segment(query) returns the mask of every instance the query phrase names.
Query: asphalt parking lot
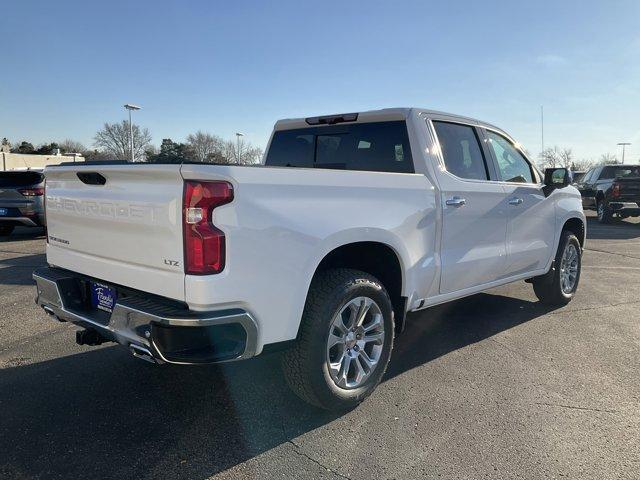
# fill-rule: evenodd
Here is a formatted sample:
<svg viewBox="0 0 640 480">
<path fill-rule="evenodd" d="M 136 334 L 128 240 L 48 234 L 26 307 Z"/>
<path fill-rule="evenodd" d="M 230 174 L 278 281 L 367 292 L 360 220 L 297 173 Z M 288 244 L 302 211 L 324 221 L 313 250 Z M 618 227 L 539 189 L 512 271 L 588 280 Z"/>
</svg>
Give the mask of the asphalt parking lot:
<svg viewBox="0 0 640 480">
<path fill-rule="evenodd" d="M 74 326 L 53 322 L 33 304 L 32 269 L 45 263 L 43 232 L 20 230 L 0 245 L 0 478 L 353 478 L 639 478 L 640 464 L 640 222 L 636 219 L 603 226 L 589 218 L 587 247 L 579 292 L 571 305 L 554 311 L 537 304 L 531 286 L 521 282 L 412 315 L 405 333 L 398 338 L 388 374 L 376 393 L 356 410 L 339 416 L 309 407 L 290 393 L 280 375 L 278 354 L 237 363 L 211 367 L 156 367 L 132 358 L 126 350 L 117 346 L 83 347 L 74 344 Z"/>
</svg>

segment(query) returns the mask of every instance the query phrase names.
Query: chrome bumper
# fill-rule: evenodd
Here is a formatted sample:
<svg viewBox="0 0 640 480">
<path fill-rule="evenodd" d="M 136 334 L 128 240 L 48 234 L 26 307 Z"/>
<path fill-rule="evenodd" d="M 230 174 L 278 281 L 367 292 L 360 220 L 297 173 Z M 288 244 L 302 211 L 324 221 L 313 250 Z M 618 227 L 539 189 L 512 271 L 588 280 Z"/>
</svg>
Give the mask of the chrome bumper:
<svg viewBox="0 0 640 480">
<path fill-rule="evenodd" d="M 610 201 L 609 206 L 613 212 L 626 211 L 636 211 L 640 210 L 640 205 L 635 202 L 626 202 Z"/>
<path fill-rule="evenodd" d="M 67 321 L 88 329 L 96 330 L 102 338 L 128 347 L 134 355 L 157 363 L 190 364 L 216 363 L 250 358 L 255 355 L 257 340 L 257 324 L 249 313 L 239 308 L 208 312 L 195 312 L 168 307 L 152 299 L 153 295 L 145 296 L 141 291 L 139 295 L 118 299 L 110 315 L 100 311 L 92 311 L 82 307 L 78 294 L 78 282 L 91 280 L 80 275 L 61 269 L 47 267 L 36 270 L 33 274 L 37 289 L 35 302 L 50 315 L 61 321 Z M 244 331 L 242 345 L 229 352 L 221 352 L 222 356 L 206 359 L 189 357 L 187 340 L 195 336 L 200 340 L 209 341 L 212 345 L 224 327 L 235 328 L 236 333 L 240 326 Z M 180 351 L 178 356 L 166 346 L 171 345 Z"/>
</svg>

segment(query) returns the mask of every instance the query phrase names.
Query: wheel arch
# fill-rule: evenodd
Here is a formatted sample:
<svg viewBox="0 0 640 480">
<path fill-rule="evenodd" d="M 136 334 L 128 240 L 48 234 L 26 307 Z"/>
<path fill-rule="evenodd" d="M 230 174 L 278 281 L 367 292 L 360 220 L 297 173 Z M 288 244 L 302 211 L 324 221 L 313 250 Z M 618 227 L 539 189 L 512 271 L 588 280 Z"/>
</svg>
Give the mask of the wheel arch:
<svg viewBox="0 0 640 480">
<path fill-rule="evenodd" d="M 388 244 L 378 241 L 359 241 L 341 245 L 328 252 L 317 265 L 312 279 L 321 272 L 333 268 L 351 268 L 368 273 L 379 279 L 384 286 L 388 293 L 393 307 L 396 331 L 401 332 L 404 327 L 404 323 L 407 307 L 407 298 L 402 295 L 404 282 L 403 268 L 398 252 Z"/>
<path fill-rule="evenodd" d="M 573 233 L 577 237 L 580 244 L 581 248 L 584 248 L 586 237 L 586 230 L 584 220 L 578 217 L 571 217 L 564 222 L 563 226 L 562 231 L 569 231 Z"/>
</svg>

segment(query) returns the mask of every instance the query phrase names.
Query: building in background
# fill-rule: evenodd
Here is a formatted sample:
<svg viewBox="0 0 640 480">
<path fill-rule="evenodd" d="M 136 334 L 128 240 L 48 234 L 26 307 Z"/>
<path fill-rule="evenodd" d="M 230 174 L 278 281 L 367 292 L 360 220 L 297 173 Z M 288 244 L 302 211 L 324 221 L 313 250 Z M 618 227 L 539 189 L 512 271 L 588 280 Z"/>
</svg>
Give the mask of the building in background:
<svg viewBox="0 0 640 480">
<path fill-rule="evenodd" d="M 60 154 L 59 149 L 55 154 L 51 155 L 10 153 L 10 145 L 4 144 L 0 146 L 0 169 L 3 171 L 31 169 L 40 169 L 50 165 L 56 165 L 65 162 L 80 162 L 84 161 L 84 157 L 79 153 Z"/>
</svg>

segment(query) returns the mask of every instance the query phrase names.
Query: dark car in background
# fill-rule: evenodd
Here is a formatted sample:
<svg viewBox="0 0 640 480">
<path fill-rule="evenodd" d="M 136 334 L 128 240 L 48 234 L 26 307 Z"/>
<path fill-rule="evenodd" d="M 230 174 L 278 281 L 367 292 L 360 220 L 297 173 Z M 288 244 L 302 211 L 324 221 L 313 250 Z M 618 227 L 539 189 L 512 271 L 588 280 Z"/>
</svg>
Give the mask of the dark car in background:
<svg viewBox="0 0 640 480">
<path fill-rule="evenodd" d="M 16 226 L 36 227 L 44 226 L 44 175 L 42 171 L 30 170 L 23 171 L 0 171 L 0 236 L 10 235 Z"/>
<path fill-rule="evenodd" d="M 582 195 L 583 209 L 597 210 L 598 220 L 602 223 L 608 223 L 615 216 L 619 218 L 625 218 L 633 216 L 640 216 L 640 165 L 606 165 L 591 168 L 575 185 Z"/>
</svg>

